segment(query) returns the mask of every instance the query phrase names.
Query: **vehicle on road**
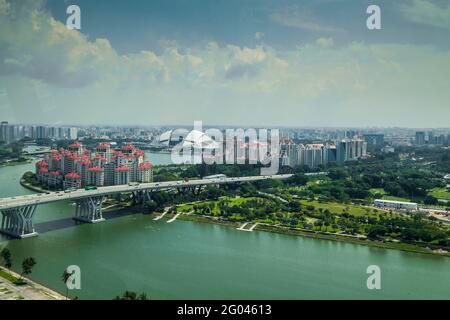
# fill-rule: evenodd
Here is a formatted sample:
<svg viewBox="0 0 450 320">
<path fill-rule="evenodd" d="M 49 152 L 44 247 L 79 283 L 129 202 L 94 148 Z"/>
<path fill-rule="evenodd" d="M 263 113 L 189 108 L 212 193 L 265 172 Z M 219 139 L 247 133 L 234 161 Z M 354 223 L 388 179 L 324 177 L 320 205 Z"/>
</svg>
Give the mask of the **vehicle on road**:
<svg viewBox="0 0 450 320">
<path fill-rule="evenodd" d="M 95 185 L 86 185 L 85 188 L 85 190 L 96 190 L 97 188 L 97 186 Z"/>
</svg>

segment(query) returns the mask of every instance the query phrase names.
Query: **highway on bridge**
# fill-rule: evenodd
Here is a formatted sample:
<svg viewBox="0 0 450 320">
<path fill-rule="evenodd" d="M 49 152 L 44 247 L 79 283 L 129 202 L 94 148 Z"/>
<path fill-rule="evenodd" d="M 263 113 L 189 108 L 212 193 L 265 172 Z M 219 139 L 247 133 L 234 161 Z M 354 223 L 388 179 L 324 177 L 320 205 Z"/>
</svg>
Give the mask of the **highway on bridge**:
<svg viewBox="0 0 450 320">
<path fill-rule="evenodd" d="M 105 196 L 115 194 L 132 192 L 138 201 L 144 202 L 151 198 L 151 192 L 153 191 L 177 188 L 184 189 L 212 185 L 260 181 L 268 179 L 286 179 L 292 176 L 292 174 L 284 174 L 282 175 L 252 176 L 242 177 L 225 177 L 205 179 L 199 179 L 187 181 L 175 181 L 144 183 L 133 183 L 126 185 L 119 185 L 100 187 L 93 190 L 80 189 L 68 192 L 61 191 L 53 192 L 39 193 L 31 195 L 25 195 L 0 199 L 0 210 L 2 217 L 0 231 L 9 235 L 21 238 L 36 235 L 32 221 L 37 205 L 61 201 L 72 201 L 76 202 L 75 215 L 74 219 L 92 223 L 103 221 L 102 212 L 102 203 Z"/>
</svg>

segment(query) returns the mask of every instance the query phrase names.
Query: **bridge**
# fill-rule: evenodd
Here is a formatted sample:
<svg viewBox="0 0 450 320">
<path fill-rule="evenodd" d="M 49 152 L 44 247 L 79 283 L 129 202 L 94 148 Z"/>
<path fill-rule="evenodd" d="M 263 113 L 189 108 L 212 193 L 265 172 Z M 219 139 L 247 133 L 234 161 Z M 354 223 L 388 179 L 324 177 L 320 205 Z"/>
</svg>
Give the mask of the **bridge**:
<svg viewBox="0 0 450 320">
<path fill-rule="evenodd" d="M 131 193 L 135 203 L 144 203 L 151 199 L 151 193 L 155 191 L 173 189 L 190 189 L 199 192 L 202 187 L 210 185 L 217 185 L 260 181 L 267 179 L 286 179 L 292 176 L 292 174 L 238 177 L 225 177 L 210 179 L 201 179 L 186 181 L 173 181 L 109 186 L 102 187 L 92 190 L 79 189 L 68 192 L 61 191 L 57 192 L 49 192 L 5 198 L 0 199 L 0 211 L 2 215 L 2 219 L 0 227 L 0 232 L 16 238 L 24 238 L 38 235 L 33 226 L 33 218 L 38 205 L 51 203 L 61 201 L 71 201 L 75 202 L 75 206 L 74 219 L 82 222 L 93 223 L 104 221 L 102 214 L 102 204 L 105 197 L 115 194 L 126 193 Z"/>
</svg>

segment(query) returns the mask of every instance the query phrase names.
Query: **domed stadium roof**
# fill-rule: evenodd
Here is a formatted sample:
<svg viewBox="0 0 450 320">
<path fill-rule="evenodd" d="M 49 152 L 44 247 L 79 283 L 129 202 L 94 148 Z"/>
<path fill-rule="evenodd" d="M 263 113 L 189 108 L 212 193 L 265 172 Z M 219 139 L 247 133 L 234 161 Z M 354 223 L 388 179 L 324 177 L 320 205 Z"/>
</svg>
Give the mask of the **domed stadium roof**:
<svg viewBox="0 0 450 320">
<path fill-rule="evenodd" d="M 210 148 L 211 149 L 215 148 L 219 145 L 213 139 L 204 133 L 200 131 L 196 130 L 191 130 L 186 136 L 183 140 L 182 147 L 190 147 L 206 149 Z M 159 138 L 160 143 L 168 146 L 173 144 L 173 142 L 177 143 L 181 140 L 182 136 L 181 134 L 176 136 L 173 135 L 175 130 L 170 130 L 161 134 Z"/>
<path fill-rule="evenodd" d="M 200 131 L 196 130 L 192 130 L 185 138 L 183 142 L 183 147 L 191 147 L 205 149 L 213 149 L 218 147 L 218 143 L 215 141 L 210 137 L 204 133 Z"/>
</svg>

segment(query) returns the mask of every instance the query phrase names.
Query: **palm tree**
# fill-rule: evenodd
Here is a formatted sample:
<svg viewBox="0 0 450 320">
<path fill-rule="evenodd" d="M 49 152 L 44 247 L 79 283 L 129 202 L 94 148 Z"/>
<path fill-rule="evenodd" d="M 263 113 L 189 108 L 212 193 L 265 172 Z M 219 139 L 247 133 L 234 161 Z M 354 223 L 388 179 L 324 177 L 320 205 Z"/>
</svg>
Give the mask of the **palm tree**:
<svg viewBox="0 0 450 320">
<path fill-rule="evenodd" d="M 5 248 L 0 252 L 0 256 L 3 260 L 3 265 L 8 269 L 10 276 L 11 274 L 11 270 L 10 270 L 12 266 L 12 262 L 11 253 L 9 249 Z"/>
<path fill-rule="evenodd" d="M 24 275 L 28 275 L 31 274 L 32 270 L 32 269 L 36 263 L 35 259 L 32 257 L 28 257 L 30 258 L 26 258 L 22 263 L 22 272 L 20 276 L 19 281 L 21 281 L 22 280 Z"/>
<path fill-rule="evenodd" d="M 64 271 L 61 278 L 64 283 L 66 287 L 66 301 L 68 298 L 68 289 L 69 291 L 67 284 L 67 283 L 70 278 L 72 274 L 68 273 L 67 270 L 64 270 Z"/>
<path fill-rule="evenodd" d="M 122 295 L 123 296 L 117 296 L 113 299 L 116 300 L 149 300 L 149 298 L 146 293 L 142 293 L 139 295 L 135 292 L 126 290 Z"/>
</svg>

